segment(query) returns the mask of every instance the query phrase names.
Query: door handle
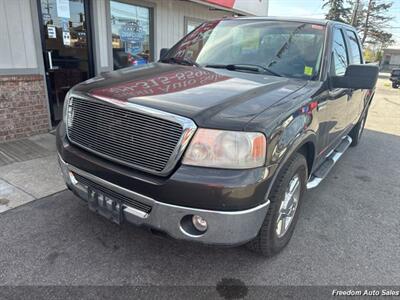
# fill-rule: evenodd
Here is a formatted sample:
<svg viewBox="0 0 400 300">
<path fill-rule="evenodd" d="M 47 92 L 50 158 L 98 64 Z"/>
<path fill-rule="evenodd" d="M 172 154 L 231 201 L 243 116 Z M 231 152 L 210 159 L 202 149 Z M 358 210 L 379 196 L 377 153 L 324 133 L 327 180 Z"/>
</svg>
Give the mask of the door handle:
<svg viewBox="0 0 400 300">
<path fill-rule="evenodd" d="M 47 51 L 48 58 L 49 64 L 49 69 L 51 70 L 55 69 L 53 67 L 52 55 L 52 51 Z"/>
</svg>

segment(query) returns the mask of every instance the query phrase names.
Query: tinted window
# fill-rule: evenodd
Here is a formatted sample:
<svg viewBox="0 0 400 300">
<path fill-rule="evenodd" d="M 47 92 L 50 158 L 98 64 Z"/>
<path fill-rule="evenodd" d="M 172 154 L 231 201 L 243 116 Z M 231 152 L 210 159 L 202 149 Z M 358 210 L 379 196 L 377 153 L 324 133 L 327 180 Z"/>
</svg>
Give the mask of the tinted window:
<svg viewBox="0 0 400 300">
<path fill-rule="evenodd" d="M 332 51 L 333 49 L 332 57 L 331 74 L 335 76 L 340 76 L 344 75 L 348 64 L 348 58 L 346 50 L 345 41 L 341 30 L 337 29 L 334 29 L 333 34 L 333 42 Z"/>
<path fill-rule="evenodd" d="M 171 49 L 168 56 L 162 60 L 167 62 L 170 58 L 191 60 L 203 66 L 238 64 L 249 64 L 261 66 L 269 69 L 284 76 L 308 79 L 314 79 L 318 76 L 323 47 L 325 32 L 324 26 L 294 22 L 241 20 L 223 20 L 204 23 L 188 35 L 180 42 Z"/>
<path fill-rule="evenodd" d="M 362 64 L 361 51 L 359 47 L 358 39 L 355 33 L 352 31 L 347 30 L 347 35 L 349 39 L 349 46 L 351 50 L 351 58 L 350 60 L 352 64 Z"/>
</svg>

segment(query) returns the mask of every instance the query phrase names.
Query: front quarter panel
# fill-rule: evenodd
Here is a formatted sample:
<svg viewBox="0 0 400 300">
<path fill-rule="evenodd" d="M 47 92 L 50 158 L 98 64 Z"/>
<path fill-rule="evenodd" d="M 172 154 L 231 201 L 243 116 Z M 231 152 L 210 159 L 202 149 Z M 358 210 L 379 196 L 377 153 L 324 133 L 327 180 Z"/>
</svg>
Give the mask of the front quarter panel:
<svg viewBox="0 0 400 300">
<path fill-rule="evenodd" d="M 266 164 L 269 168 L 273 183 L 277 176 L 280 170 L 291 156 L 295 152 L 303 145 L 309 142 L 314 146 L 314 149 L 318 148 L 320 128 L 320 124 L 318 108 L 318 98 L 321 93 L 322 84 L 318 82 L 310 82 L 307 86 L 265 111 L 256 118 L 247 126 L 246 130 L 257 131 L 261 131 L 265 133 L 267 137 L 267 155 Z M 313 166 L 316 159 L 315 150 L 311 158 Z"/>
</svg>

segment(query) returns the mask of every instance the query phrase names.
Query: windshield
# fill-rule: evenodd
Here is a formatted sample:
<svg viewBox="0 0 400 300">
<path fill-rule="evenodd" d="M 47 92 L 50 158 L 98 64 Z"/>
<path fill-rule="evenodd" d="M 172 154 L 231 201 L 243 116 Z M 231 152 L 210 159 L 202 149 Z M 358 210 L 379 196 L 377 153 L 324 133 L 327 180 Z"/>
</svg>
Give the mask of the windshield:
<svg viewBox="0 0 400 300">
<path fill-rule="evenodd" d="M 199 26 L 171 49 L 162 61 L 176 63 L 180 61 L 186 63 L 190 62 L 194 65 L 199 65 L 205 67 L 210 67 L 234 65 L 248 65 L 258 66 L 260 70 L 270 70 L 269 74 L 306 79 L 316 79 L 319 72 L 324 40 L 325 30 L 324 26 L 295 22 L 252 20 L 243 20 L 237 19 L 206 22 Z M 230 70 L 240 70 L 235 68 Z"/>
<path fill-rule="evenodd" d="M 400 76 L 400 70 L 393 70 L 392 73 L 393 76 Z"/>
</svg>

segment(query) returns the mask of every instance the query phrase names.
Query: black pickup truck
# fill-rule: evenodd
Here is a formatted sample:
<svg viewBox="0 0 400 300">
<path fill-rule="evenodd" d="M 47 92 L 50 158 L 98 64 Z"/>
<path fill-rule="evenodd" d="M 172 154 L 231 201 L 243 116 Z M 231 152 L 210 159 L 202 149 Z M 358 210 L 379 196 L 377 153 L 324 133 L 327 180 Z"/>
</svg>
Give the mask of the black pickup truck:
<svg viewBox="0 0 400 300">
<path fill-rule="evenodd" d="M 392 88 L 398 88 L 400 85 L 400 68 L 396 68 L 392 69 L 389 80 L 392 81 Z"/>
<path fill-rule="evenodd" d="M 293 233 L 305 190 L 317 187 L 348 147 L 358 145 L 378 77 L 378 66 L 365 65 L 355 29 L 344 24 L 323 20 L 252 17 L 241 17 L 205 22 L 169 49 L 162 49 L 159 62 L 134 68 L 130 67 L 98 76 L 76 86 L 69 92 L 65 100 L 63 120 L 57 130 L 57 145 L 62 172 L 68 188 L 88 203 L 89 208 L 117 223 L 129 222 L 175 238 L 215 245 L 246 245 L 267 257 L 277 253 L 287 245 Z"/>
</svg>

